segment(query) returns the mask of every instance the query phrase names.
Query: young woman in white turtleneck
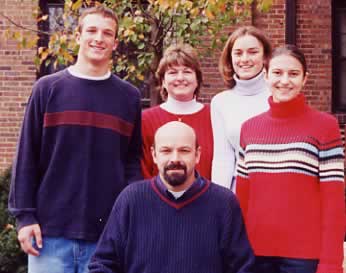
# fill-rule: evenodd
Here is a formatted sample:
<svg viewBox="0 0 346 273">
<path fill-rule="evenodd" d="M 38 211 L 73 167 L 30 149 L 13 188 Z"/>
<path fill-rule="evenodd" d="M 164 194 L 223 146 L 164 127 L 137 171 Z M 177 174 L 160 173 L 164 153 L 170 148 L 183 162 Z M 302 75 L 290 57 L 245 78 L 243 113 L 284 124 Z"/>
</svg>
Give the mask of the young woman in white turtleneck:
<svg viewBox="0 0 346 273">
<path fill-rule="evenodd" d="M 186 44 L 172 45 L 166 50 L 157 70 L 156 74 L 161 91 L 161 95 L 165 102 L 157 106 L 147 109 L 142 112 L 142 138 L 143 156 L 141 161 L 142 173 L 145 178 L 150 178 L 157 175 L 158 171 L 152 159 L 151 152 L 151 147 L 153 143 L 156 130 L 164 124 L 175 120 L 183 122 L 194 128 L 197 136 L 198 142 L 202 149 L 201 158 L 199 163 L 196 168 L 200 175 L 208 179 L 211 179 L 211 165 L 213 153 L 213 141 L 211 124 L 210 109 L 209 105 L 204 105 L 196 100 L 202 81 L 202 74 L 196 51 L 190 46 Z"/>
<path fill-rule="evenodd" d="M 220 58 L 220 71 L 225 82 L 229 89 L 214 96 L 211 102 L 211 115 L 214 144 L 214 151 L 212 165 L 212 181 L 217 184 L 221 185 L 235 191 L 235 185 L 236 167 L 238 155 L 240 134 L 241 127 L 244 121 L 265 111 L 269 108 L 268 99 L 270 93 L 266 85 L 264 78 L 264 61 L 268 59 L 271 53 L 271 47 L 270 43 L 263 33 L 258 29 L 252 26 L 237 28 L 230 36 L 227 41 Z"/>
</svg>

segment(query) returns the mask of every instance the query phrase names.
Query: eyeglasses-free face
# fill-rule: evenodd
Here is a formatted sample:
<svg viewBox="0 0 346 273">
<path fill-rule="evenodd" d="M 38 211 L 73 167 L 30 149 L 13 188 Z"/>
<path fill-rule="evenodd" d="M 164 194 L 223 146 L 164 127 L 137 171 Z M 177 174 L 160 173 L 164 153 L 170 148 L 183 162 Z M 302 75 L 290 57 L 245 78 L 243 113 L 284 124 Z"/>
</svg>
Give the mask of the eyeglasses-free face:
<svg viewBox="0 0 346 273">
<path fill-rule="evenodd" d="M 303 66 L 295 57 L 287 55 L 280 55 L 275 57 L 270 60 L 267 74 L 266 79 L 273 96 L 273 101 L 278 103 L 281 102 L 286 102 L 291 100 L 297 96 L 301 91 L 307 80 L 307 75 L 304 75 Z"/>
<path fill-rule="evenodd" d="M 261 72 L 263 68 L 264 49 L 262 43 L 255 37 L 251 35 L 246 35 L 240 37 L 236 39 L 232 48 L 231 54 L 232 58 L 232 63 L 233 69 L 238 78 L 242 80 L 247 80 L 253 78 Z"/>
<path fill-rule="evenodd" d="M 163 87 L 167 90 L 168 95 L 179 101 L 189 101 L 193 99 L 195 91 L 198 85 L 196 73 L 192 68 L 182 65 L 176 65 L 174 66 L 168 67 L 164 75 L 163 83 Z"/>
</svg>

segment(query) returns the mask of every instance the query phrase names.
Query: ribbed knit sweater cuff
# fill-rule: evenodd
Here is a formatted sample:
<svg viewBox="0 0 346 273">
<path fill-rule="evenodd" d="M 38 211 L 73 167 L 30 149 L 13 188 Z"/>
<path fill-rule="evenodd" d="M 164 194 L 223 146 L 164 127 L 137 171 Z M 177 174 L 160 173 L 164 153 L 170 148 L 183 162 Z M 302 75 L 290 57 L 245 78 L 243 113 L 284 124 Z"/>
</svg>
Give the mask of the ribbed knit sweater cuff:
<svg viewBox="0 0 346 273">
<path fill-rule="evenodd" d="M 338 266 L 330 264 L 319 264 L 317 269 L 316 273 L 343 273 L 343 270 L 341 266 Z"/>
<path fill-rule="evenodd" d="M 33 213 L 23 213 L 19 215 L 18 214 L 16 221 L 16 228 L 18 232 L 22 227 L 34 224 L 37 224 L 38 222 Z"/>
</svg>

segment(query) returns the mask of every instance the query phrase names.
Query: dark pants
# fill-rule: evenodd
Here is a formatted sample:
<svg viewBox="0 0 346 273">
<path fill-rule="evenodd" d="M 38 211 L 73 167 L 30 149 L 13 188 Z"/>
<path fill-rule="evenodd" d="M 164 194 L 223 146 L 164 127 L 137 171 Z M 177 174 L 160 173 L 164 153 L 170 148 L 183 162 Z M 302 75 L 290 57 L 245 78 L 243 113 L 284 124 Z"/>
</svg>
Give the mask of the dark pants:
<svg viewBox="0 0 346 273">
<path fill-rule="evenodd" d="M 255 265 L 255 272 L 258 273 L 315 273 L 317 269 L 318 260 L 314 259 L 298 259 L 292 258 L 276 257 L 272 257 L 256 256 Z"/>
</svg>

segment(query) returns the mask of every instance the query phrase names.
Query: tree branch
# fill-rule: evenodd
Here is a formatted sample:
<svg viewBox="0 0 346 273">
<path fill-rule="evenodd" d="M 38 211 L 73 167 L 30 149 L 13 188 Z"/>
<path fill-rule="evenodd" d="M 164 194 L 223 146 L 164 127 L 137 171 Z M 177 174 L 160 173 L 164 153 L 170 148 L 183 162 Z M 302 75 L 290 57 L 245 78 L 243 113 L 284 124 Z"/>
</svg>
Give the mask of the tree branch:
<svg viewBox="0 0 346 273">
<path fill-rule="evenodd" d="M 160 31 L 157 32 L 157 36 L 155 37 L 155 41 L 156 41 L 153 45 L 155 48 L 160 45 L 160 44 L 166 36 L 167 33 L 172 29 L 173 25 L 173 16 L 172 16 L 167 24 L 162 28 L 162 32 L 160 36 L 158 36 L 160 32 Z M 158 27 L 161 27 L 161 23 L 160 26 Z"/>
<path fill-rule="evenodd" d="M 141 0 L 137 0 L 137 4 L 142 13 L 143 13 L 144 17 L 145 17 L 150 21 L 154 22 L 155 20 L 155 18 L 149 13 L 144 9 L 143 4 Z"/>
<path fill-rule="evenodd" d="M 13 25 L 24 30 L 26 30 L 37 33 L 42 35 L 46 35 L 48 36 L 51 34 L 48 32 L 46 32 L 31 28 L 24 26 L 20 24 L 19 24 L 9 17 L 4 14 L 5 13 L 0 12 L 0 16 L 6 19 L 7 20 Z"/>
</svg>

